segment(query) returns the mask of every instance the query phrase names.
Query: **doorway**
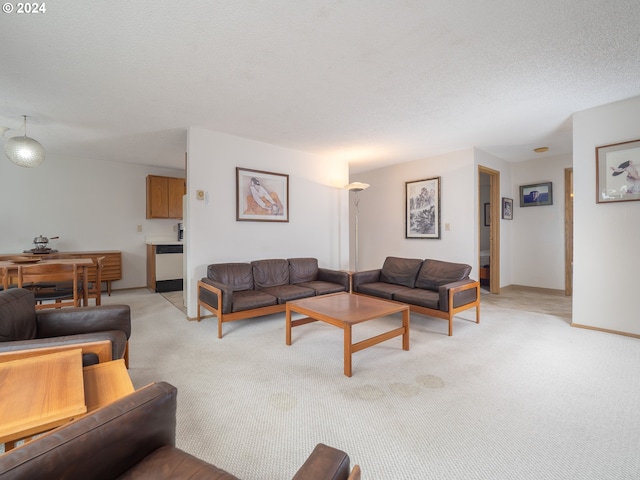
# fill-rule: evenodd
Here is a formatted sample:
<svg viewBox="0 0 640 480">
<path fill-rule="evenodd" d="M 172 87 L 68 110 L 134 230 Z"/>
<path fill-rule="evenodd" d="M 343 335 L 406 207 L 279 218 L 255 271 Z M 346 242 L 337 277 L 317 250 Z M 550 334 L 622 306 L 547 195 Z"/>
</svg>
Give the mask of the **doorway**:
<svg viewBox="0 0 640 480">
<path fill-rule="evenodd" d="M 479 216 L 478 220 L 479 244 L 479 280 L 483 289 L 492 293 L 500 293 L 500 221 L 501 215 L 500 192 L 500 172 L 480 165 L 478 171 Z"/>
</svg>

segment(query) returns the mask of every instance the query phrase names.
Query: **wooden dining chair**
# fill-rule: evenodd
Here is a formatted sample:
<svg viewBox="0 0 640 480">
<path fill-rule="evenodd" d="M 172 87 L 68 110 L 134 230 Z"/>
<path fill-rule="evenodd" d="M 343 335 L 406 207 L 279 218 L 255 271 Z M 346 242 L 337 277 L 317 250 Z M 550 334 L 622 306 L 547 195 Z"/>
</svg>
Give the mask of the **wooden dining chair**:
<svg viewBox="0 0 640 480">
<path fill-rule="evenodd" d="M 103 255 L 102 257 L 92 258 L 94 265 L 89 271 L 89 277 L 88 298 L 95 298 L 95 306 L 101 305 L 102 269 L 103 271 L 105 257 Z"/>
<path fill-rule="evenodd" d="M 79 307 L 82 294 L 80 290 L 81 283 L 78 278 L 78 267 L 74 264 L 41 263 L 41 264 L 22 265 L 18 266 L 18 287 L 32 290 L 35 296 L 36 304 L 36 310 L 48 308 L 59 308 L 69 306 Z"/>
<path fill-rule="evenodd" d="M 4 267 L 0 269 L 0 280 L 2 288 L 3 289 L 8 289 L 9 287 L 9 279 L 8 268 Z"/>
</svg>

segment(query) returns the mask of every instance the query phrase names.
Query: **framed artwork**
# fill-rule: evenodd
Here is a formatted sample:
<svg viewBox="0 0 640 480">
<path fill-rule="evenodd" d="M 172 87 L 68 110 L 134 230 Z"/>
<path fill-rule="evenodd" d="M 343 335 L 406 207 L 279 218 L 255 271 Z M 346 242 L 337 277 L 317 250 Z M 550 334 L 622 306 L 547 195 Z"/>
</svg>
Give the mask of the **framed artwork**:
<svg viewBox="0 0 640 480">
<path fill-rule="evenodd" d="M 607 203 L 640 200 L 640 139 L 626 142 L 596 147 L 596 203 Z"/>
<path fill-rule="evenodd" d="M 552 192 L 552 182 L 545 182 L 536 184 L 520 186 L 520 207 L 540 206 L 545 205 L 553 205 Z"/>
<path fill-rule="evenodd" d="M 289 222 L 289 175 L 236 167 L 236 221 L 252 221 Z"/>
<path fill-rule="evenodd" d="M 502 197 L 502 219 L 509 220 L 513 220 L 513 199 Z"/>
<path fill-rule="evenodd" d="M 491 212 L 490 207 L 490 203 L 484 203 L 484 226 L 490 226 L 490 214 Z"/>
<path fill-rule="evenodd" d="M 440 177 L 407 182 L 405 187 L 406 199 L 405 234 L 407 238 L 434 239 L 440 239 Z"/>
</svg>

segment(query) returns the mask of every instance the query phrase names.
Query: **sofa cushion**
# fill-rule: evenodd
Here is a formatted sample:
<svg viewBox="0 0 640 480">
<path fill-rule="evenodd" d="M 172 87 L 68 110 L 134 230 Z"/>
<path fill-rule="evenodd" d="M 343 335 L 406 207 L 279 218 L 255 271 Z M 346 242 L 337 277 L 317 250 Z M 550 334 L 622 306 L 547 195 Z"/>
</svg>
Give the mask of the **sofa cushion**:
<svg viewBox="0 0 640 480">
<path fill-rule="evenodd" d="M 402 291 L 410 291 L 413 289 L 401 285 L 397 285 L 389 283 L 383 282 L 376 282 L 360 285 L 358 289 L 358 293 L 361 293 L 382 298 L 392 300 L 395 293 Z"/>
<path fill-rule="evenodd" d="M 133 480 L 151 478 L 155 480 L 172 479 L 178 480 L 183 479 L 193 480 L 202 479 L 229 480 L 238 480 L 236 477 L 221 469 L 211 464 L 205 462 L 181 450 L 171 446 L 164 446 L 159 448 L 146 457 L 123 475 L 119 477 L 119 480 Z"/>
<path fill-rule="evenodd" d="M 35 301 L 34 294 L 26 289 L 13 288 L 6 290 L 0 291 L 0 342 L 27 340 L 35 338 L 37 329 L 36 318 Z"/>
<path fill-rule="evenodd" d="M 261 291 L 249 290 L 244 291 L 234 292 L 233 297 L 233 302 L 231 308 L 231 312 L 237 312 L 263 307 L 275 305 L 278 303 L 276 297 Z"/>
<path fill-rule="evenodd" d="M 404 290 L 394 293 L 393 300 L 412 305 L 415 305 L 436 310 L 440 310 L 439 301 L 439 293 L 435 291 L 423 289 L 416 288 L 408 290 Z"/>
<path fill-rule="evenodd" d="M 293 284 L 299 284 L 305 282 L 311 282 L 318 279 L 318 262 L 316 258 L 288 258 L 289 265 L 290 283 Z"/>
<path fill-rule="evenodd" d="M 305 282 L 297 284 L 298 286 L 310 288 L 314 290 L 316 295 L 322 295 L 347 291 L 347 290 L 343 285 L 335 283 L 322 281 L 312 281 L 310 282 Z"/>
<path fill-rule="evenodd" d="M 418 275 L 415 285 L 418 288 L 430 290 L 436 290 L 442 285 L 450 283 L 468 278 L 471 271 L 471 265 L 455 263 L 429 259 L 426 259 L 423 263 Z"/>
<path fill-rule="evenodd" d="M 278 304 L 284 304 L 289 301 L 315 296 L 315 292 L 313 289 L 304 287 L 297 285 L 276 285 L 278 286 L 268 287 L 261 290 L 260 291 L 276 297 Z"/>
<path fill-rule="evenodd" d="M 387 257 L 380 272 L 380 281 L 397 285 L 401 285 L 411 288 L 415 286 L 416 277 L 422 265 L 422 259 L 414 259 L 394 257 Z"/>
<path fill-rule="evenodd" d="M 222 264 L 213 264 L 208 266 L 207 277 L 214 281 L 231 286 L 233 291 L 252 290 L 254 286 L 252 265 L 248 263 L 226 263 Z"/>
<path fill-rule="evenodd" d="M 262 289 L 270 287 L 289 284 L 289 264 L 287 260 L 283 259 L 268 259 L 266 260 L 262 260 L 252 261 L 251 264 L 253 269 L 254 289 Z"/>
</svg>

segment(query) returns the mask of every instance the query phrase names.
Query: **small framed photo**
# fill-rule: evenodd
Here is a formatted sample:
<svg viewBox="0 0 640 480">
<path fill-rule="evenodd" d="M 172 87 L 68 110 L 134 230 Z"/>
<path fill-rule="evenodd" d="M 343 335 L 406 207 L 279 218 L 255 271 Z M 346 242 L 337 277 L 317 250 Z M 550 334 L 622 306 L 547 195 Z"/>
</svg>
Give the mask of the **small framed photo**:
<svg viewBox="0 0 640 480">
<path fill-rule="evenodd" d="M 552 182 L 545 182 L 536 184 L 520 186 L 520 207 L 540 206 L 553 204 L 552 191 Z"/>
<path fill-rule="evenodd" d="M 490 226 L 491 222 L 490 213 L 491 215 L 490 203 L 484 203 L 484 226 Z"/>
<path fill-rule="evenodd" d="M 428 179 L 406 182 L 405 189 L 406 196 L 405 209 L 405 232 L 406 238 L 433 239 L 440 239 L 440 176 Z"/>
<path fill-rule="evenodd" d="M 289 175 L 236 167 L 236 221 L 252 221 L 289 222 Z"/>
<path fill-rule="evenodd" d="M 509 220 L 513 220 L 513 199 L 502 197 L 502 219 Z"/>
<path fill-rule="evenodd" d="M 640 140 L 632 141 L 596 147 L 596 203 L 607 203 L 640 200 Z"/>
</svg>

